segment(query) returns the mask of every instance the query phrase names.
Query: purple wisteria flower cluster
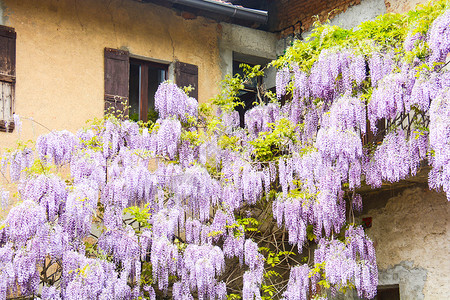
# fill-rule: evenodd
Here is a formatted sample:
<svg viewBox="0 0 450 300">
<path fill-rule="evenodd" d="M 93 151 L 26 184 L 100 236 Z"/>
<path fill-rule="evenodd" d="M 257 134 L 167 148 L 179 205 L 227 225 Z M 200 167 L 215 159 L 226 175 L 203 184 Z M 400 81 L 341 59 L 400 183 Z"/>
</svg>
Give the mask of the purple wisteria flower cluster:
<svg viewBox="0 0 450 300">
<path fill-rule="evenodd" d="M 375 251 L 371 240 L 367 238 L 361 226 L 357 227 L 350 226 L 346 232 L 346 238 L 345 242 L 334 240 L 329 241 L 324 239 L 320 240 L 314 258 L 316 265 L 324 264 L 324 273 L 326 278 L 332 286 L 332 292 L 346 286 L 350 283 L 354 284 L 359 297 L 372 298 L 376 295 L 376 289 L 378 282 L 378 273 L 376 265 Z M 313 281 L 317 277 L 313 275 Z"/>
<path fill-rule="evenodd" d="M 167 82 L 163 82 L 159 87 L 155 94 L 155 107 L 159 114 L 160 118 L 165 119 L 170 117 L 174 117 L 178 118 L 184 122 L 188 116 L 196 117 L 198 114 L 198 103 L 196 99 L 187 96 L 187 94 L 176 85 L 172 83 Z"/>
<path fill-rule="evenodd" d="M 68 131 L 64 130 L 57 132 L 52 132 L 45 135 L 40 136 L 36 142 L 36 146 L 37 152 L 41 160 L 46 161 L 53 161 L 57 165 L 62 165 L 69 162 L 72 154 L 78 144 L 75 135 Z"/>
</svg>

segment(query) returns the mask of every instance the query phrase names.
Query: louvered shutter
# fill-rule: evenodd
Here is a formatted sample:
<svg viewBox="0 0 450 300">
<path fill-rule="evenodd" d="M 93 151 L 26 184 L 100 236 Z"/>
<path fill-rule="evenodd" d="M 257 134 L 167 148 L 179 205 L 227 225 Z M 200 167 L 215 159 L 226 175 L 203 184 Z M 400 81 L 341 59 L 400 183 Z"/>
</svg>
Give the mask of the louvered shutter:
<svg viewBox="0 0 450 300">
<path fill-rule="evenodd" d="M 0 25 L 0 131 L 7 132 L 12 132 L 14 128 L 14 124 L 12 118 L 14 111 L 14 98 L 16 75 L 15 69 L 16 51 L 16 33 L 14 28 L 3 26 Z"/>
<path fill-rule="evenodd" d="M 128 111 L 129 79 L 129 52 L 117 49 L 105 48 L 104 54 L 105 82 L 105 92 L 104 96 L 105 104 L 105 113 L 112 113 L 122 119 L 128 116 Z"/>
<path fill-rule="evenodd" d="M 198 67 L 195 65 L 179 62 L 175 62 L 175 77 L 176 83 L 179 87 L 183 87 L 191 85 L 195 89 L 190 92 L 190 96 L 198 100 Z"/>
</svg>

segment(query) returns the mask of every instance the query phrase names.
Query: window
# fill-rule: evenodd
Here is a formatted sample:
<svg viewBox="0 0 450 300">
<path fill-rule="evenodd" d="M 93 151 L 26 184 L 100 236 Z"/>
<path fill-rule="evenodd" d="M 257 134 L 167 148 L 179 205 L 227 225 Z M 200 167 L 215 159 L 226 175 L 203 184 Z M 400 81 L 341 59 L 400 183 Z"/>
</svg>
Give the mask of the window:
<svg viewBox="0 0 450 300">
<path fill-rule="evenodd" d="M 244 116 L 246 111 L 250 109 L 254 106 L 254 101 L 259 102 L 258 93 L 258 88 L 260 88 L 263 84 L 266 89 L 268 84 L 266 75 L 264 78 L 260 77 L 253 78 L 251 81 L 245 84 L 244 89 L 240 90 L 238 95 L 239 99 L 243 102 L 245 106 L 237 106 L 235 109 L 239 112 L 240 120 L 240 126 L 244 128 Z M 240 74 L 243 78 L 244 74 L 243 69 L 239 66 L 242 64 L 246 64 L 253 68 L 256 65 L 260 65 L 263 67 L 268 64 L 271 60 L 265 58 L 257 57 L 234 52 L 233 55 L 233 74 Z M 262 97 L 264 95 L 259 95 Z"/>
<path fill-rule="evenodd" d="M 12 132 L 14 129 L 14 124 L 12 117 L 14 110 L 15 75 L 16 35 L 15 30 L 12 28 L 0 25 L 0 131 L 7 132 Z"/>
<path fill-rule="evenodd" d="M 156 63 L 149 60 L 143 60 L 131 58 L 128 51 L 108 48 L 105 48 L 104 52 L 105 92 L 104 96 L 105 106 L 105 113 L 113 113 L 119 118 L 127 118 L 146 121 L 156 119 L 156 115 L 154 111 L 154 95 L 160 83 L 169 78 L 169 64 Z M 194 89 L 190 95 L 198 100 L 198 66 L 180 62 L 174 62 L 174 68 L 175 82 L 178 86 L 182 87 L 191 85 Z"/>
<path fill-rule="evenodd" d="M 399 300 L 401 299 L 400 294 L 400 289 L 398 284 L 394 284 L 392 285 L 381 285 L 377 287 L 377 293 L 375 297 L 371 300 Z M 353 293 L 353 297 L 350 296 L 349 298 L 354 299 L 367 299 L 358 297 L 356 290 L 353 290 L 352 295 Z"/>
<path fill-rule="evenodd" d="M 378 286 L 376 298 L 375 296 L 374 300 L 400 300 L 400 293 L 399 286 L 397 283 L 396 285 L 380 286 Z"/>
<path fill-rule="evenodd" d="M 141 120 L 145 122 L 149 120 L 156 121 L 157 117 L 157 113 L 155 111 L 154 100 L 154 96 L 159 84 L 168 79 L 168 65 L 161 64 L 152 62 L 133 59 L 130 59 L 129 78 L 129 119 L 136 121 Z"/>
</svg>

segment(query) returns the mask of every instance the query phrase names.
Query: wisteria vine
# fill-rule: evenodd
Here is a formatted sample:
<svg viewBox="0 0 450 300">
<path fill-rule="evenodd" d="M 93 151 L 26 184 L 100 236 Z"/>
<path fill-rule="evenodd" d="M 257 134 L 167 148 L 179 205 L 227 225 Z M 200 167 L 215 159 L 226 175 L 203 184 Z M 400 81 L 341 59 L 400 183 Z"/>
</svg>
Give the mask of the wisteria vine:
<svg viewBox="0 0 450 300">
<path fill-rule="evenodd" d="M 246 111 L 244 128 L 239 127 L 238 115 L 228 103 L 220 103 L 217 115 L 211 114 L 177 86 L 168 82 L 161 84 L 155 96 L 155 105 L 160 117 L 155 123 L 139 124 L 111 116 L 74 134 L 67 131 L 51 132 L 38 138 L 35 146 L 23 145 L 4 154 L 0 162 L 2 176 L 17 187 L 17 196 L 0 187 L 0 202 L 6 208 L 14 197 L 18 199 L 0 226 L 0 299 L 17 296 L 26 296 L 44 299 L 151 299 L 166 297 L 181 299 L 322 299 L 353 287 L 360 298 L 374 298 L 378 279 L 374 244 L 352 216 L 362 210 L 363 198 L 357 191 L 363 184 L 378 188 L 385 182 L 394 182 L 416 175 L 425 160 L 430 164 L 429 187 L 450 194 L 450 74 L 446 67 L 450 46 L 450 11 L 438 1 L 440 12 L 428 26 L 411 28 L 390 47 L 375 39 L 363 43 L 325 46 L 307 62 L 297 59 L 310 42 L 295 45 L 273 65 L 279 67 L 275 97 Z M 316 42 L 337 28 L 324 26 L 317 30 Z M 400 44 L 403 51 L 393 50 Z"/>
</svg>

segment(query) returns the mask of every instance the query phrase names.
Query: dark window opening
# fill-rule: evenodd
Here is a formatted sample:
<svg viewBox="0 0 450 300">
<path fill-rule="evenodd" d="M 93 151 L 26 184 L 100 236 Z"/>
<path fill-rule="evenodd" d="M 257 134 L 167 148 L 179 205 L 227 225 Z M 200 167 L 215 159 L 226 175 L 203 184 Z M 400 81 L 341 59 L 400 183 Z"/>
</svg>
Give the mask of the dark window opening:
<svg viewBox="0 0 450 300">
<path fill-rule="evenodd" d="M 239 114 L 240 118 L 240 126 L 243 128 L 245 124 L 244 118 L 245 112 L 255 106 L 254 103 L 259 102 L 258 93 L 258 88 L 260 88 L 263 83 L 265 83 L 266 78 L 260 77 L 256 77 L 250 81 L 245 83 L 244 88 L 239 92 L 238 96 L 241 102 L 243 102 L 245 106 L 244 107 L 240 106 L 235 107 Z M 241 64 L 246 64 L 253 68 L 256 65 L 261 65 L 261 68 L 268 64 L 270 60 L 265 58 L 242 54 L 234 51 L 233 56 L 233 74 L 240 74 L 243 78 L 244 76 L 243 68 L 240 67 Z M 259 97 L 263 98 L 264 94 Z"/>
<path fill-rule="evenodd" d="M 129 119 L 136 121 L 141 120 L 145 122 L 150 121 L 155 121 L 158 117 L 155 108 L 154 96 L 159 85 L 159 84 L 168 79 L 168 65 L 134 59 L 130 59 L 129 86 Z"/>
<path fill-rule="evenodd" d="M 393 285 L 386 285 L 378 286 L 377 289 L 377 293 L 375 297 L 371 300 L 400 300 L 400 291 L 399 286 L 400 285 L 397 284 Z M 353 299 L 367 299 L 358 297 L 357 293 L 354 289 L 353 294 Z"/>
<path fill-rule="evenodd" d="M 240 105 L 235 108 L 238 112 L 240 117 L 240 127 L 245 127 L 244 115 L 246 111 L 254 107 L 254 102 L 258 100 L 257 96 L 257 92 L 258 84 L 261 84 L 261 78 L 254 78 L 249 82 L 245 83 L 244 89 L 240 90 L 238 96 L 240 101 L 244 103 L 244 106 Z M 244 78 L 244 73 L 240 65 L 244 63 L 252 67 L 255 65 L 243 62 L 234 60 L 233 63 L 233 74 L 239 74 Z"/>
<path fill-rule="evenodd" d="M 399 286 L 398 284 L 396 285 L 378 286 L 377 293 L 377 294 L 374 299 L 375 300 L 400 300 L 400 295 Z"/>
</svg>

